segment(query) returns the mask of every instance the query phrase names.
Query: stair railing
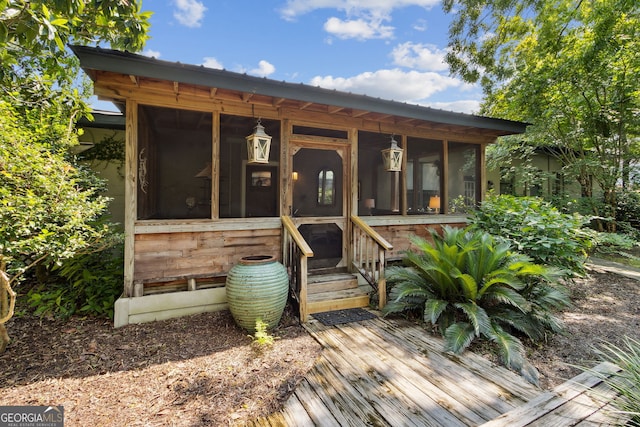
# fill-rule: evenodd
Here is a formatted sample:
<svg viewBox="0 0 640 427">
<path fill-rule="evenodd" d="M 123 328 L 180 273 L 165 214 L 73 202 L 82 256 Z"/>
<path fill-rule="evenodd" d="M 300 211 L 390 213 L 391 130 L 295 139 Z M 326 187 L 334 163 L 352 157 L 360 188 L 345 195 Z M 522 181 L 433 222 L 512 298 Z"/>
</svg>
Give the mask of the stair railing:
<svg viewBox="0 0 640 427">
<path fill-rule="evenodd" d="M 394 247 L 358 216 L 352 214 L 351 218 L 352 228 L 351 238 L 352 258 L 352 267 L 378 292 L 379 304 L 381 310 L 386 304 L 386 296 L 385 259 L 386 251 L 391 251 Z"/>
<path fill-rule="evenodd" d="M 307 294 L 308 258 L 314 256 L 314 253 L 295 225 L 290 216 L 282 216 L 281 220 L 283 227 L 283 233 L 282 237 L 283 241 L 283 263 L 289 274 L 290 291 L 299 304 L 299 311 L 300 321 L 303 323 L 307 321 L 308 314 L 307 305 Z"/>
</svg>

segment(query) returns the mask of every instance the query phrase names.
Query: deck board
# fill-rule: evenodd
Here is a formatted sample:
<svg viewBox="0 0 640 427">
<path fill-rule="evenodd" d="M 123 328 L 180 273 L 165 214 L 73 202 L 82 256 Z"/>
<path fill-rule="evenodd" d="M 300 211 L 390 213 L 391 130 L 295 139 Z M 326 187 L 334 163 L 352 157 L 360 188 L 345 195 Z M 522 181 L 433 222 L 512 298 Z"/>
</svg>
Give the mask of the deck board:
<svg viewBox="0 0 640 427">
<path fill-rule="evenodd" d="M 323 347 L 322 354 L 280 412 L 269 417 L 263 425 L 308 426 L 480 426 L 566 426 L 579 424 L 583 427 L 607 424 L 604 412 L 613 396 L 596 375 L 585 373 L 551 391 L 545 391 L 529 383 L 519 375 L 470 352 L 457 356 L 443 352 L 443 341 L 410 322 L 377 318 L 328 327 L 313 318 L 304 325 Z M 615 369 L 608 365 L 601 365 L 600 369 Z"/>
</svg>

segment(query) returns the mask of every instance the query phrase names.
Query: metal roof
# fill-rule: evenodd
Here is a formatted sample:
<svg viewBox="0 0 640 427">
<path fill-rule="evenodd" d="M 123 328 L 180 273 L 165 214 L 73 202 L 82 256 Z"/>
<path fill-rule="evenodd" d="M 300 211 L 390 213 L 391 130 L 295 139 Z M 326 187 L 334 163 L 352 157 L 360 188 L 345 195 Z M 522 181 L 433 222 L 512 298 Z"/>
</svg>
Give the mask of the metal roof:
<svg viewBox="0 0 640 427">
<path fill-rule="evenodd" d="M 527 124 L 520 122 L 447 111 L 433 108 L 312 86 L 300 83 L 292 83 L 257 77 L 225 70 L 213 69 L 198 65 L 185 64 L 160 60 L 133 53 L 95 47 L 74 45 L 70 47 L 78 58 L 83 69 L 88 70 L 97 70 L 215 88 L 232 90 L 299 101 L 371 112 L 379 114 L 396 116 L 430 122 L 471 127 L 497 131 L 503 134 L 516 134 L 525 132 Z"/>
</svg>

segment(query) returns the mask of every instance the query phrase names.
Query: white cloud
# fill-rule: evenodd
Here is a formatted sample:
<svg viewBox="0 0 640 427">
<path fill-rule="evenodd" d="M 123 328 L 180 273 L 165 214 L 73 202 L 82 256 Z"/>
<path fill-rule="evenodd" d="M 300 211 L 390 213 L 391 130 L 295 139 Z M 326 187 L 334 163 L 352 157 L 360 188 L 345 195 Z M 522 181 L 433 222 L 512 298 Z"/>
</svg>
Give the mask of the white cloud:
<svg viewBox="0 0 640 427">
<path fill-rule="evenodd" d="M 388 14 L 391 10 L 411 6 L 417 6 L 426 8 L 430 8 L 440 3 L 440 0 L 287 0 L 286 4 L 281 10 L 281 14 L 285 19 L 292 20 L 301 15 L 320 9 L 333 9 L 342 10 L 350 14 L 360 11 L 368 12 L 375 11 L 382 11 Z"/>
<path fill-rule="evenodd" d="M 448 70 L 448 66 L 445 61 L 445 56 L 446 52 L 433 45 L 408 42 L 399 45 L 394 48 L 391 54 L 395 64 L 404 67 L 421 70 L 430 71 L 444 71 Z"/>
<path fill-rule="evenodd" d="M 215 69 L 222 69 L 224 68 L 222 64 L 216 58 L 212 57 L 205 57 L 203 63 L 201 64 L 205 67 Z"/>
<path fill-rule="evenodd" d="M 145 49 L 142 53 L 142 55 L 147 56 L 147 57 L 160 58 L 161 55 L 159 51 L 157 51 L 149 49 Z"/>
<path fill-rule="evenodd" d="M 413 29 L 417 31 L 422 32 L 426 31 L 428 29 L 428 25 L 426 20 L 424 19 L 418 19 L 414 25 L 413 24 Z"/>
<path fill-rule="evenodd" d="M 316 86 L 343 91 L 367 95 L 380 98 L 419 104 L 426 104 L 426 99 L 434 94 L 451 88 L 464 86 L 462 81 L 433 72 L 403 71 L 399 69 L 391 69 L 364 73 L 348 78 L 335 78 L 331 76 L 317 76 L 311 80 L 310 84 Z"/>
<path fill-rule="evenodd" d="M 480 107 L 481 100 L 458 100 L 460 101 L 444 102 L 439 102 L 427 103 L 426 105 L 433 108 L 470 114 L 478 114 Z"/>
<path fill-rule="evenodd" d="M 270 75 L 275 72 L 275 68 L 272 64 L 265 60 L 260 60 L 259 63 L 258 68 L 254 68 L 247 73 L 250 74 L 262 77 L 266 77 Z"/>
<path fill-rule="evenodd" d="M 195 0 L 174 0 L 174 3 L 177 9 L 174 12 L 173 16 L 177 19 L 179 23 L 188 27 L 200 27 L 202 22 L 201 22 L 204 17 L 204 13 L 207 9 L 202 2 Z"/>
<path fill-rule="evenodd" d="M 325 31 L 341 39 L 349 39 L 353 38 L 363 40 L 377 38 L 392 38 L 394 28 L 389 26 L 385 26 L 380 22 L 369 21 L 361 19 L 351 20 L 343 20 L 333 17 L 328 19 L 324 25 Z"/>
<path fill-rule="evenodd" d="M 391 22 L 391 15 L 394 9 L 398 9 L 410 6 L 416 6 L 428 9 L 440 3 L 440 0 L 288 0 L 285 6 L 281 10 L 281 16 L 287 20 L 292 20 L 301 15 L 320 9 L 333 9 L 344 12 L 345 19 L 335 17 L 329 18 L 324 25 L 326 31 L 342 39 L 351 38 L 361 39 L 376 38 L 393 38 L 394 27 L 383 25 L 383 22 Z"/>
</svg>

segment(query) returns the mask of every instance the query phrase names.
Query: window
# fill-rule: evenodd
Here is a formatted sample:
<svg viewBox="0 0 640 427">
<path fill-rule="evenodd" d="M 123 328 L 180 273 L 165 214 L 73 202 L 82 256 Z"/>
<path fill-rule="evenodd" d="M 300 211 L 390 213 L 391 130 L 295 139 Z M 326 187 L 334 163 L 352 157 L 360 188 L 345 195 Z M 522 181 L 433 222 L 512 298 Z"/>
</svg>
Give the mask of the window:
<svg viewBox="0 0 640 427">
<path fill-rule="evenodd" d="M 322 169 L 318 175 L 318 197 L 317 202 L 319 206 L 330 206 L 334 204 L 335 186 L 334 172 L 329 169 Z"/>
<path fill-rule="evenodd" d="M 475 144 L 461 143 L 452 142 L 448 144 L 448 176 L 449 208 L 450 212 L 464 212 L 476 205 L 479 199 L 480 184 L 479 177 L 479 154 L 480 146 Z"/>
<path fill-rule="evenodd" d="M 436 197 L 440 197 L 442 193 L 442 151 L 443 143 L 439 140 L 433 140 L 409 137 L 407 140 L 407 165 L 406 176 L 407 214 L 417 214 L 434 213 L 440 211 L 440 208 L 429 207 L 431 203 L 435 205 Z"/>
<path fill-rule="evenodd" d="M 395 215 L 400 214 L 400 172 L 389 172 L 384 169 L 381 151 L 390 147 L 391 134 L 358 131 L 358 179 L 360 186 L 358 209 L 359 215 Z M 396 140 L 400 142 L 400 137 L 396 134 Z"/>
<path fill-rule="evenodd" d="M 272 217 L 279 215 L 279 196 L 278 179 L 280 144 L 280 121 L 261 118 L 261 123 L 264 127 L 266 133 L 272 137 L 268 164 L 249 164 L 246 142 L 246 137 L 252 133 L 256 125 L 257 119 L 245 117 L 221 114 L 220 119 L 220 152 L 219 175 L 219 218 Z"/>
<path fill-rule="evenodd" d="M 137 176 L 138 219 L 178 219 L 211 218 L 211 175 L 212 153 L 212 115 L 208 112 L 191 111 L 139 105 Z"/>
</svg>

